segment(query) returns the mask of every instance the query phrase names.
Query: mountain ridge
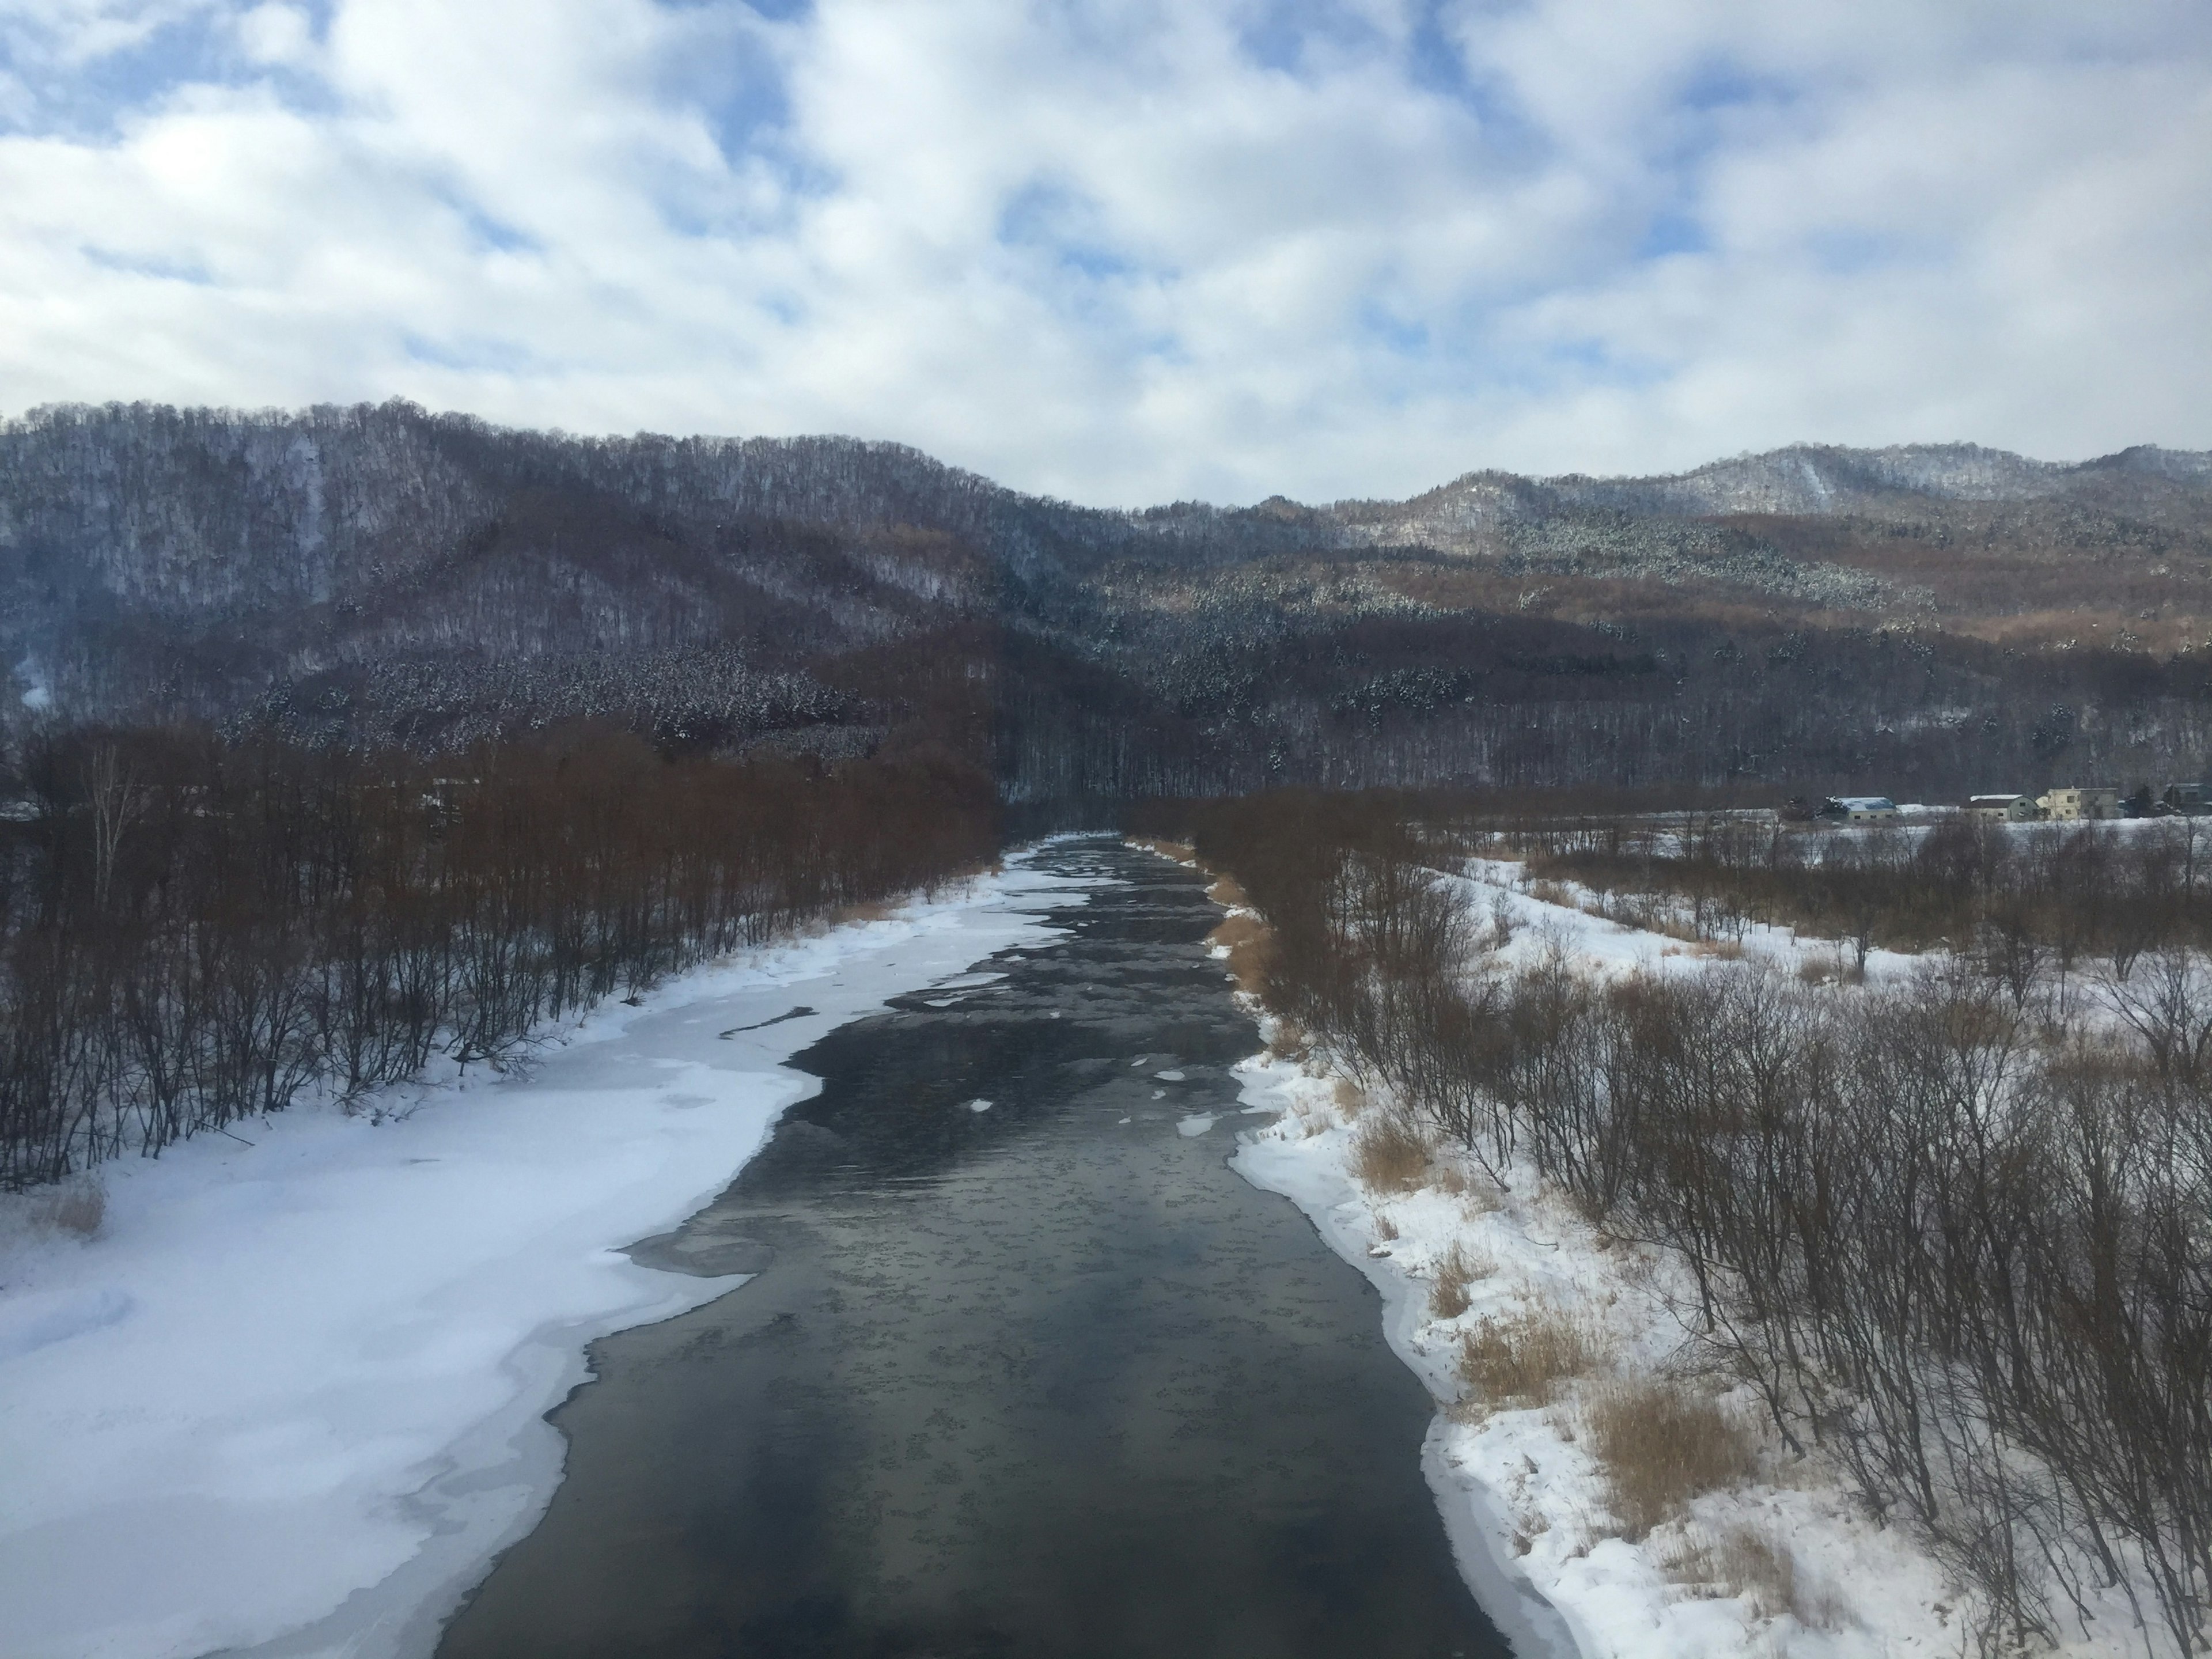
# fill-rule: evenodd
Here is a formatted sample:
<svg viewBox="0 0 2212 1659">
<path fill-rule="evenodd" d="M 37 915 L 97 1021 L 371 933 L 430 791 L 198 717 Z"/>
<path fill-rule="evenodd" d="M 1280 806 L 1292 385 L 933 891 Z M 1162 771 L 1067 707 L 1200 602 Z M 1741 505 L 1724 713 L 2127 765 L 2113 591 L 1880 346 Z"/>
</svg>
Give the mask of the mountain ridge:
<svg viewBox="0 0 2212 1659">
<path fill-rule="evenodd" d="M 617 719 L 674 744 L 726 749 L 768 741 L 842 755 L 921 735 L 994 757 L 1011 794 L 1154 793 L 1285 781 L 1574 781 L 1600 775 L 1853 779 L 1980 765 L 2196 766 L 2207 738 L 2196 653 L 2212 632 L 2212 454 L 2140 446 L 2081 463 L 2050 463 L 1975 445 L 1791 446 L 1650 478 L 1469 473 L 1406 501 L 1099 508 L 1021 493 L 902 444 L 848 438 L 581 437 L 505 428 L 397 403 L 250 413 L 117 404 L 45 409 L 0 431 L 0 737 L 58 719 L 270 722 L 308 741 L 446 746 L 580 718 Z"/>
</svg>

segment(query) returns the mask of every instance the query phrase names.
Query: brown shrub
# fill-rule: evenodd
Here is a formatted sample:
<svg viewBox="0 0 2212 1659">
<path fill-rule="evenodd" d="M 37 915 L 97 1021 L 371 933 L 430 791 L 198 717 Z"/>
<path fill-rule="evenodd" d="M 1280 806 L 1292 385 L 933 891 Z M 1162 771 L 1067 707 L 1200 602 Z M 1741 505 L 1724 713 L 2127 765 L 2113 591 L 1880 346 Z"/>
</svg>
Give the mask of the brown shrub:
<svg viewBox="0 0 2212 1659">
<path fill-rule="evenodd" d="M 1227 969 L 1242 990 L 1257 996 L 1264 987 L 1272 943 L 1271 933 L 1257 917 L 1247 912 L 1227 915 L 1208 937 L 1211 944 L 1228 949 Z"/>
<path fill-rule="evenodd" d="M 1504 1317 L 1486 1320 L 1462 1338 L 1460 1370 L 1462 1379 L 1488 1403 L 1546 1400 L 1558 1382 L 1585 1373 L 1597 1363 L 1599 1345 L 1584 1325 L 1555 1309 L 1536 1308 Z"/>
<path fill-rule="evenodd" d="M 43 1195 L 32 1212 L 34 1224 L 86 1239 L 95 1237 L 105 1222 L 106 1191 L 94 1177 L 80 1177 Z"/>
<path fill-rule="evenodd" d="M 1698 1594 L 1714 1598 L 1743 1596 L 1755 1618 L 1771 1619 L 1788 1613 L 1808 1628 L 1837 1629 L 1847 1621 L 1847 1615 L 1833 1591 L 1811 1584 L 1799 1574 L 1794 1556 L 1786 1540 L 1771 1538 L 1753 1527 L 1737 1526 L 1714 1540 L 1699 1528 L 1688 1528 L 1680 1544 L 1659 1554 L 1660 1564 L 1670 1577 Z"/>
<path fill-rule="evenodd" d="M 1334 1080 L 1332 1090 L 1333 1102 L 1340 1115 L 1347 1122 L 1356 1121 L 1367 1104 L 1367 1097 L 1357 1084 L 1347 1079 L 1340 1078 Z"/>
<path fill-rule="evenodd" d="M 1430 1307 L 1432 1316 L 1440 1319 L 1453 1319 L 1466 1312 L 1471 1303 L 1468 1287 L 1475 1280 L 1494 1273 L 1496 1264 L 1479 1255 L 1470 1256 L 1456 1241 L 1449 1252 L 1438 1261 L 1430 1296 Z"/>
<path fill-rule="evenodd" d="M 1128 844 L 1153 853 L 1182 865 L 1191 865 L 1196 862 L 1194 852 L 1190 845 L 1155 837 L 1128 837 Z"/>
<path fill-rule="evenodd" d="M 1404 1116 L 1394 1112 L 1374 1114 L 1354 1138 L 1352 1162 L 1355 1176 L 1365 1186 L 1382 1192 L 1408 1192 L 1424 1185 L 1431 1170 L 1431 1148 L 1426 1137 Z"/>
<path fill-rule="evenodd" d="M 1224 873 L 1218 876 L 1206 890 L 1206 896 L 1214 902 L 1227 907 L 1243 907 L 1249 902 L 1246 894 L 1233 875 Z"/>
<path fill-rule="evenodd" d="M 830 920 L 832 926 L 888 920 L 897 915 L 898 906 L 883 901 L 870 901 L 839 906 L 832 914 Z"/>
<path fill-rule="evenodd" d="M 1659 1378 L 1616 1381 L 1596 1390 L 1583 1402 L 1583 1415 L 1598 1457 L 1607 1471 L 1613 1506 L 1632 1540 L 1641 1538 L 1695 1496 L 1741 1483 L 1751 1474 L 1755 1464 L 1748 1437 L 1715 1401 Z"/>
<path fill-rule="evenodd" d="M 1565 884 L 1547 879 L 1531 881 L 1528 890 L 1529 896 L 1540 902 L 1569 908 L 1578 908 L 1576 896 L 1572 889 Z"/>
</svg>

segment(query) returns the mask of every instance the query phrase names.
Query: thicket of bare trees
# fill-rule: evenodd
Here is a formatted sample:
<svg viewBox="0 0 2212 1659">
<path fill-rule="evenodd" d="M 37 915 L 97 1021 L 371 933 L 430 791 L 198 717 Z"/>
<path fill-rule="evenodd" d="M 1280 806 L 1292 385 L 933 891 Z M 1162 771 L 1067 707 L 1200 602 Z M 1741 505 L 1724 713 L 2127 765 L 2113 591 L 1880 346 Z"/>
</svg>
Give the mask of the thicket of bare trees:
<svg viewBox="0 0 2212 1659">
<path fill-rule="evenodd" d="M 2022 1000 L 1990 964 L 1965 960 L 1894 993 L 1808 984 L 1746 966 L 1597 987 L 1553 957 L 1521 972 L 1486 971 L 1466 890 L 1442 876 L 1398 804 L 1294 797 L 1218 804 L 1179 814 L 1201 856 L 1233 872 L 1274 932 L 1263 993 L 1273 1007 L 1504 1176 L 1521 1159 L 1568 1191 L 1601 1226 L 1679 1251 L 1696 1290 L 1682 1316 L 1694 1347 L 1756 1391 L 1790 1443 L 1826 1447 L 1877 1511 L 1911 1521 L 1984 1601 L 1981 1641 L 1992 1652 L 2047 1640 L 2117 1595 L 2184 1653 L 2204 1650 L 2212 1571 L 2212 991 L 2201 956 L 2179 945 L 2148 951 L 2108 999 Z"/>
<path fill-rule="evenodd" d="M 1680 901 L 1685 921 L 1703 939 L 1741 935 L 1748 921 L 1770 922 L 1847 941 L 1862 967 L 1869 949 L 1948 947 L 1985 963 L 2021 1002 L 2048 975 L 2093 958 L 2124 981 L 2147 952 L 2212 940 L 2212 818 L 2177 817 L 2116 829 L 2094 823 L 2014 827 L 1949 817 L 1921 832 L 1890 829 L 1854 833 L 1796 830 L 1759 817 L 1713 813 L 1663 822 L 1584 816 L 1571 820 L 1531 816 L 1495 832 L 1536 876 L 1571 879 L 1604 894 L 1660 894 Z"/>
<path fill-rule="evenodd" d="M 813 759 L 671 760 L 619 731 L 594 728 L 440 757 L 319 751 L 261 738 L 240 743 L 170 729 L 80 731 L 50 738 L 24 756 L 18 811 L 0 828 L 0 1188 L 44 1182 L 125 1152 L 155 1153 L 181 1137 L 280 1109 L 318 1080 L 352 1096 L 417 1073 L 437 1054 L 501 1065 L 545 1021 L 812 917 L 941 881 L 992 856 L 999 826 L 989 778 L 979 768 L 932 750 L 828 767 Z"/>
</svg>

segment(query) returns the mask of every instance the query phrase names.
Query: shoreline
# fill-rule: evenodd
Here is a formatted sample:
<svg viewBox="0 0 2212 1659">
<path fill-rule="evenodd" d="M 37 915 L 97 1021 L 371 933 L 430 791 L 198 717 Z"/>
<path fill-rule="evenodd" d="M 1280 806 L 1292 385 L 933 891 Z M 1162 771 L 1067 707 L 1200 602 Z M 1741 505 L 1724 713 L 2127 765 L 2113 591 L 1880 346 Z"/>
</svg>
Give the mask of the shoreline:
<svg viewBox="0 0 2212 1659">
<path fill-rule="evenodd" d="M 0 1596 L 22 1659 L 189 1659 L 204 1654 L 422 1656 L 500 1552 L 533 1528 L 561 1479 L 567 1443 L 544 1415 L 589 1377 L 587 1345 L 612 1332 L 668 1318 L 738 1288 L 748 1274 L 670 1272 L 624 1254 L 708 1205 L 767 1140 L 781 1113 L 820 1085 L 785 1063 L 829 1030 L 1042 933 L 1033 896 L 1068 902 L 1071 884 L 1025 871 L 1019 854 L 961 892 L 693 969 L 629 1006 L 611 999 L 548 1037 L 529 1068 L 389 1090 L 365 1112 L 307 1103 L 249 1128 L 254 1142 L 213 1135 L 102 1169 L 106 1222 L 89 1240 L 35 1235 L 22 1219 L 0 1252 L 0 1457 L 15 1475 L 0 1496 Z M 119 1586 L 108 1567 L 121 1557 L 137 1570 Z"/>
</svg>

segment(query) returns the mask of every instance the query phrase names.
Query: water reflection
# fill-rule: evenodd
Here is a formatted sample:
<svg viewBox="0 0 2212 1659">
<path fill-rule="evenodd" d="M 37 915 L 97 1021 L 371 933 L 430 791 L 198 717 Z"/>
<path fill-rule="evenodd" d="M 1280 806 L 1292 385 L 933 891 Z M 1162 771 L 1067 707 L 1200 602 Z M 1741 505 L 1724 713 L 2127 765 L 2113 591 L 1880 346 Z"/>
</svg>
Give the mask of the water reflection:
<svg viewBox="0 0 2212 1659">
<path fill-rule="evenodd" d="M 1224 1166 L 1237 1095 L 1224 1068 L 1257 1043 L 1200 941 L 1215 918 L 1194 877 L 1107 843 L 1066 843 L 1048 865 L 1097 879 L 1092 902 L 1056 915 L 1062 943 L 1010 952 L 827 1036 L 795 1061 L 825 1081 L 716 1204 L 641 1257 L 702 1272 L 760 1271 L 747 1286 L 684 1317 L 598 1345 L 599 1376 L 557 1414 L 572 1443 L 568 1475 L 538 1531 L 510 1552 L 447 1634 L 446 1656 L 1480 1656 L 1505 1650 L 1459 1580 L 1417 1461 L 1429 1402 L 1382 1345 L 1373 1291 L 1328 1251 L 1288 1202 L 1254 1191 Z"/>
</svg>

